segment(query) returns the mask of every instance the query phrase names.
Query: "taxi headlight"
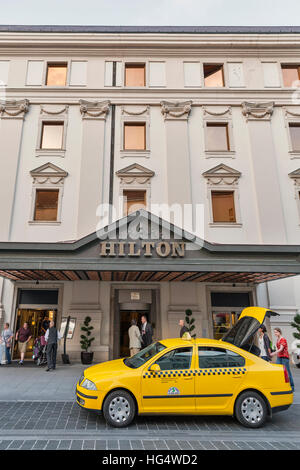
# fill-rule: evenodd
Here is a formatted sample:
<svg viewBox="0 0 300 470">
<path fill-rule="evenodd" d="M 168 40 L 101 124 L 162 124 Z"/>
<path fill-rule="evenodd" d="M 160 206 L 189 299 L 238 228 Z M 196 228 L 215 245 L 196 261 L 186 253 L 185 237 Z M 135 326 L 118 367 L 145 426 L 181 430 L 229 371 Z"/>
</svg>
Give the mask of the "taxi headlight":
<svg viewBox="0 0 300 470">
<path fill-rule="evenodd" d="M 96 385 L 91 381 L 87 379 L 85 379 L 83 383 L 81 384 L 81 388 L 82 387 L 88 390 L 92 390 L 96 391 L 97 389 Z"/>
</svg>

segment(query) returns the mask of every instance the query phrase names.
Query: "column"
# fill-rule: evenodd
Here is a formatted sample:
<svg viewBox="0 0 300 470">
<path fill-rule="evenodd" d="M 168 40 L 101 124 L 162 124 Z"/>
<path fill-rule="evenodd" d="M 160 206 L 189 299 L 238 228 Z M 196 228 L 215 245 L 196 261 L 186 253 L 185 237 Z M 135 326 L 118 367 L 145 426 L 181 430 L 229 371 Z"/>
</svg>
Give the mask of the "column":
<svg viewBox="0 0 300 470">
<path fill-rule="evenodd" d="M 97 223 L 96 211 L 98 206 L 101 202 L 101 196 L 103 180 L 103 164 L 104 154 L 105 122 L 109 109 L 110 101 L 96 102 L 89 102 L 81 99 L 80 111 L 82 115 L 82 146 L 79 193 L 77 232 L 78 239 L 79 238 L 95 231 Z"/>
<path fill-rule="evenodd" d="M 167 157 L 167 173 L 168 201 L 169 205 L 176 204 L 190 204 L 192 200 L 190 168 L 189 142 L 188 125 L 188 118 L 191 111 L 192 101 L 178 102 L 173 102 L 161 101 L 161 110 L 164 117 L 166 134 Z"/>
<path fill-rule="evenodd" d="M 0 216 L 1 220 L 0 229 L 0 241 L 8 241 L 10 237 L 10 231 L 13 215 L 15 190 L 17 182 L 17 178 L 19 163 L 22 135 L 23 126 L 25 115 L 28 111 L 29 107 L 29 101 L 25 99 L 20 101 L 12 100 L 0 101 L 0 203 Z"/>
<path fill-rule="evenodd" d="M 276 157 L 276 151 L 273 139 L 271 124 L 271 120 L 274 108 L 274 102 L 262 103 L 254 103 L 244 102 L 242 105 L 242 111 L 247 121 L 250 141 L 251 155 L 258 215 L 261 237 L 261 242 L 265 244 L 282 244 L 286 243 L 286 234 L 283 207 L 281 199 L 279 178 Z"/>
<path fill-rule="evenodd" d="M 6 100 L 0 101 L 0 221 L 0 241 L 9 241 L 14 208 L 15 190 L 17 182 L 22 136 L 23 125 L 25 116 L 29 109 L 29 101 L 25 99 L 23 100 Z M 5 318 L 5 312 L 3 302 L 5 286 L 11 282 L 3 279 L 0 279 L 0 329 L 2 330 L 4 320 L 9 322 L 10 318 Z"/>
</svg>

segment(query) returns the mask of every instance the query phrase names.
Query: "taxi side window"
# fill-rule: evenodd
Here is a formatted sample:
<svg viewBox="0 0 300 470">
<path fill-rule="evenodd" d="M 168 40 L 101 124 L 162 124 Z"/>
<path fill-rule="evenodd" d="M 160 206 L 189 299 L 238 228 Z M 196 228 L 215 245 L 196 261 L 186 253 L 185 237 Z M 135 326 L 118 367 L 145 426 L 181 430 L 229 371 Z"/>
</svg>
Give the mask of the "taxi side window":
<svg viewBox="0 0 300 470">
<path fill-rule="evenodd" d="M 245 359 L 237 353 L 222 348 L 208 347 L 199 347 L 198 350 L 199 364 L 199 368 L 211 368 L 234 367 L 241 367 L 245 365 Z"/>
<path fill-rule="evenodd" d="M 192 347 L 187 347 L 183 348 L 179 348 L 171 351 L 165 354 L 155 362 L 160 366 L 161 370 L 169 370 L 190 369 L 191 361 L 193 353 Z"/>
</svg>

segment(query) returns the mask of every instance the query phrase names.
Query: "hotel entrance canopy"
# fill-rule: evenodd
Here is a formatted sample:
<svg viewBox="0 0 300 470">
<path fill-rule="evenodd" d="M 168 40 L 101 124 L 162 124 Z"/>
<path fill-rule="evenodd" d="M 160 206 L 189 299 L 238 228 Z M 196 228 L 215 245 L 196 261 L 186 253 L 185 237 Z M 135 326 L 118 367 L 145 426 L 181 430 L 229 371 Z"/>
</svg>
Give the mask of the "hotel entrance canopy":
<svg viewBox="0 0 300 470">
<path fill-rule="evenodd" d="M 97 233 L 91 234 L 79 240 L 70 242 L 0 242 L 0 276 L 16 281 L 35 281 L 39 280 L 60 281 L 90 280 L 139 282 L 144 281 L 165 281 L 243 283 L 251 283 L 255 284 L 300 274 L 300 245 L 270 245 L 220 244 L 210 243 L 183 231 L 179 228 L 144 210 L 142 210 L 109 225 Z"/>
</svg>

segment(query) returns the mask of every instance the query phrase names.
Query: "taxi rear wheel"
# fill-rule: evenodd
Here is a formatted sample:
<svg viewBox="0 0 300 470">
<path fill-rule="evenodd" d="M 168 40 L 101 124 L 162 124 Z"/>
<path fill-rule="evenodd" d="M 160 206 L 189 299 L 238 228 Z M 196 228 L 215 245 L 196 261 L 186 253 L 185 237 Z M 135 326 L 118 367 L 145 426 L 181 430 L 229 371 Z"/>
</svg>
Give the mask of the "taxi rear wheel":
<svg viewBox="0 0 300 470">
<path fill-rule="evenodd" d="M 265 424 L 267 417 L 267 407 L 265 402 L 262 396 L 257 393 L 253 391 L 241 393 L 236 402 L 235 409 L 235 415 L 239 422 L 243 425 L 247 427 L 256 428 L 263 426 Z"/>
<path fill-rule="evenodd" d="M 135 416 L 136 412 L 136 408 L 135 403 L 131 395 L 127 392 L 123 390 L 115 390 L 109 394 L 105 400 L 103 407 L 103 414 L 105 419 L 107 423 L 115 427 L 126 427 L 131 423 Z"/>
</svg>

